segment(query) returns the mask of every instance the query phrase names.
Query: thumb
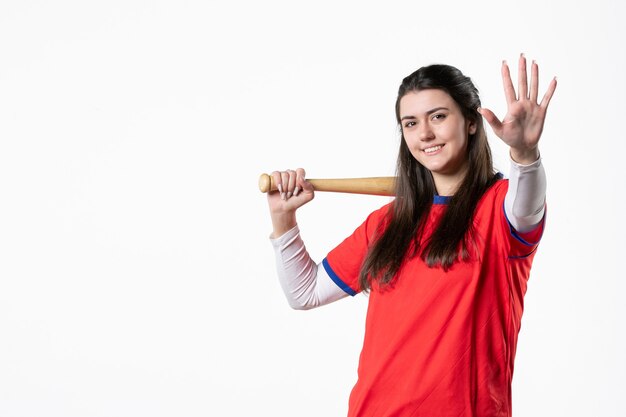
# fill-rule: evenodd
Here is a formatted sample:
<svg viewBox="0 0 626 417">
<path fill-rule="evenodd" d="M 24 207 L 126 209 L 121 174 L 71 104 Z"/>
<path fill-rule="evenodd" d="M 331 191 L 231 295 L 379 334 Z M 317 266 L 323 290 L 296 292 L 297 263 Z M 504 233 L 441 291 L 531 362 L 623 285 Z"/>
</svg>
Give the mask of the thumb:
<svg viewBox="0 0 626 417">
<path fill-rule="evenodd" d="M 306 174 L 304 169 L 299 167 L 296 171 L 297 175 L 296 180 L 297 185 L 300 186 L 303 191 L 311 192 L 315 191 L 312 185 L 305 179 Z"/>
<path fill-rule="evenodd" d="M 303 186 L 303 190 L 307 192 L 314 192 L 314 188 L 312 184 L 310 183 L 305 179 L 303 179 L 302 186 Z"/>
<path fill-rule="evenodd" d="M 501 136 L 502 124 L 492 111 L 486 108 L 478 108 L 477 110 L 479 114 L 481 114 L 489 124 L 496 135 Z"/>
</svg>

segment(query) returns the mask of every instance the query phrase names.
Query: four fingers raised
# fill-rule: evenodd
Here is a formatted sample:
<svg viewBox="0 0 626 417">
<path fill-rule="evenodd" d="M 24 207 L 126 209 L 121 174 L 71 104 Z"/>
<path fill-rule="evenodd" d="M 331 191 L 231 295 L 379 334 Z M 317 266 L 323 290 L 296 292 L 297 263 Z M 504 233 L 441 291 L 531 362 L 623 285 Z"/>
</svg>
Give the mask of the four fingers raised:
<svg viewBox="0 0 626 417">
<path fill-rule="evenodd" d="M 502 61 L 502 77 L 504 90 L 507 103 L 509 104 L 515 101 L 528 100 L 536 103 L 538 98 L 539 82 L 539 76 L 538 65 L 534 59 L 531 64 L 531 70 L 530 91 L 528 86 L 526 58 L 523 53 L 520 56 L 518 66 L 518 91 L 516 95 L 509 69 L 506 59 Z M 540 105 L 547 107 L 556 87 L 556 77 L 551 82 L 545 95 L 544 96 Z"/>
</svg>

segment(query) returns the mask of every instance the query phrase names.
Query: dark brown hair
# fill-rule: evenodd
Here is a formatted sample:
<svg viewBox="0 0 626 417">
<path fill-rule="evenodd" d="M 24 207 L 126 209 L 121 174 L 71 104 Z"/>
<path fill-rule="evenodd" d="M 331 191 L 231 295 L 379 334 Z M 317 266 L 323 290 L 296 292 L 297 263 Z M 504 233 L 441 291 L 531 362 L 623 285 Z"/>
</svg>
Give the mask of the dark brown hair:
<svg viewBox="0 0 626 417">
<path fill-rule="evenodd" d="M 374 281 L 382 288 L 391 283 L 406 259 L 419 255 L 430 267 L 440 267 L 447 271 L 455 262 L 469 259 L 473 238 L 472 218 L 478 202 L 484 193 L 496 181 L 490 149 L 486 136 L 482 118 L 477 110 L 481 105 L 477 90 L 471 80 L 454 67 L 446 65 L 431 65 L 419 69 L 404 79 L 399 89 L 395 109 L 401 136 L 397 165 L 396 197 L 365 259 L 360 272 L 360 285 L 362 290 L 368 291 Z M 407 93 L 426 89 L 439 89 L 450 95 L 460 108 L 464 117 L 476 126 L 476 132 L 468 136 L 468 171 L 457 191 L 450 199 L 446 211 L 431 238 L 423 243 L 422 238 L 424 225 L 436 194 L 435 184 L 431 172 L 414 158 L 405 142 L 400 123 L 400 101 Z"/>
</svg>

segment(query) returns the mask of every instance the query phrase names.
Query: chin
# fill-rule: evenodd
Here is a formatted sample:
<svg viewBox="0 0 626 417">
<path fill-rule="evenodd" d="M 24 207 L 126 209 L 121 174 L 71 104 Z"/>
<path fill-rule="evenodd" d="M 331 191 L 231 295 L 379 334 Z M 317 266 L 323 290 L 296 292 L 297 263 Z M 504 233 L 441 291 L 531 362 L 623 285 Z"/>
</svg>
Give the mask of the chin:
<svg viewBox="0 0 626 417">
<path fill-rule="evenodd" d="M 439 165 L 441 164 L 428 164 L 421 162 L 420 162 L 423 166 L 431 172 L 434 173 L 440 174 L 444 174 L 448 171 L 450 171 L 444 166 Z"/>
</svg>

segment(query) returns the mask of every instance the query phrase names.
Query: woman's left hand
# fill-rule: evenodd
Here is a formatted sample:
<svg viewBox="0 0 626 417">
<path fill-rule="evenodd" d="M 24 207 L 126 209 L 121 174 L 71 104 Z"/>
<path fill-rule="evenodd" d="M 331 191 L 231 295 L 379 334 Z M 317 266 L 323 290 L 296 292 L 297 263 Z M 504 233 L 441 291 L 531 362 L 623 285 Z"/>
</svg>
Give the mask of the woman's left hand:
<svg viewBox="0 0 626 417">
<path fill-rule="evenodd" d="M 503 60 L 502 71 L 502 76 L 508 109 L 507 113 L 501 122 L 490 109 L 482 108 L 477 111 L 487 120 L 496 135 L 511 147 L 511 157 L 520 164 L 530 164 L 539 158 L 538 144 L 543 128 L 548 106 L 557 85 L 556 78 L 552 79 L 544 96 L 539 104 L 537 103 L 538 91 L 538 66 L 533 60 L 531 68 L 530 92 L 528 88 L 526 59 L 522 53 L 519 60 L 518 83 L 518 93 L 517 97 L 512 83 L 508 64 Z"/>
</svg>

